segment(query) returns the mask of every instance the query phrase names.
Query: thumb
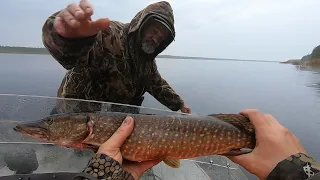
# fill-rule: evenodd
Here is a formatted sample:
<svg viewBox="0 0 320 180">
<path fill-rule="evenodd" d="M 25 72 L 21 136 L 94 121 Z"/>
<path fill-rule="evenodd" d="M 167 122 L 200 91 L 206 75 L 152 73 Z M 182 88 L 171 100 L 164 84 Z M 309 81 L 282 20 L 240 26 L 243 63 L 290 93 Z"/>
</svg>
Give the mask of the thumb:
<svg viewBox="0 0 320 180">
<path fill-rule="evenodd" d="M 95 21 L 92 21 L 90 24 L 91 28 L 97 31 L 103 30 L 108 28 L 110 24 L 110 20 L 107 18 L 101 18 Z"/>
<path fill-rule="evenodd" d="M 103 145 L 109 148 L 120 148 L 121 146 L 127 138 L 128 137 L 129 137 L 133 130 L 134 126 L 133 118 L 128 116 L 129 117 L 126 117 L 121 125 L 116 131 Z"/>
</svg>

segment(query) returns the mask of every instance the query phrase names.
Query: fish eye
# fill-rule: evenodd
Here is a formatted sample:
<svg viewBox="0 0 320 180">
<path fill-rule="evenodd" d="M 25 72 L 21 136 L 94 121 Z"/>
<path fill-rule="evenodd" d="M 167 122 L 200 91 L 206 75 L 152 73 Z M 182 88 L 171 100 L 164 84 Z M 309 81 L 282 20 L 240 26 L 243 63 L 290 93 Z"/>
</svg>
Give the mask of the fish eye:
<svg viewBox="0 0 320 180">
<path fill-rule="evenodd" d="M 90 121 L 90 117 L 88 116 L 86 116 L 86 123 L 89 123 Z"/>
<path fill-rule="evenodd" d="M 53 123 L 53 118 L 52 120 L 51 118 L 47 120 L 47 124 L 50 125 Z"/>
</svg>

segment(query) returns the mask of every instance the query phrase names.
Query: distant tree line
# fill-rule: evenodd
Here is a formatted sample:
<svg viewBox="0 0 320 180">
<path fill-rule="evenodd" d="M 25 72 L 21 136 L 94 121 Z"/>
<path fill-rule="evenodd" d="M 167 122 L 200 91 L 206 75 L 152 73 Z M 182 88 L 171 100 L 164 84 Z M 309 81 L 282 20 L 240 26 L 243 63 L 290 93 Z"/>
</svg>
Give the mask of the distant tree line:
<svg viewBox="0 0 320 180">
<path fill-rule="evenodd" d="M 25 54 L 49 54 L 49 52 L 45 49 L 47 48 L 33 47 L 27 47 L 11 46 L 1 46 L 0 44 L 0 53 L 8 53 Z"/>
<path fill-rule="evenodd" d="M 50 54 L 46 48 L 42 47 L 29 47 L 11 46 L 1 46 L 0 44 L 0 53 L 4 53 L 23 54 Z M 183 56 L 165 55 L 158 55 L 158 58 L 162 58 L 181 59 L 194 59 L 213 60 L 223 60 L 221 59 L 223 58 L 215 58 L 197 57 L 189 57 Z M 223 59 L 224 60 L 232 60 L 230 59 Z"/>
<path fill-rule="evenodd" d="M 6 46 L 0 45 L 0 53 L 4 53 L 21 54 L 50 54 L 46 48 L 42 47 L 29 47 L 11 46 Z M 234 61 L 251 61 L 258 62 L 256 61 L 263 62 L 277 62 L 275 61 L 257 60 L 252 60 L 234 59 L 221 58 L 205 57 L 194 57 L 170 55 L 158 55 L 157 58 L 161 58 L 178 59 L 182 59 L 201 60 L 215 60 Z"/>
<path fill-rule="evenodd" d="M 304 56 L 300 59 L 293 59 L 280 63 L 286 63 L 295 65 L 304 66 L 320 66 L 320 44 L 313 49 L 311 53 Z"/>
<path fill-rule="evenodd" d="M 320 45 L 319 45 L 315 47 L 310 54 L 308 54 L 302 57 L 301 60 L 295 61 L 291 61 L 292 64 L 306 66 L 320 66 Z"/>
<path fill-rule="evenodd" d="M 319 62 L 320 60 L 320 45 L 316 47 L 315 47 L 312 52 L 311 54 L 312 58 L 316 58 Z"/>
</svg>

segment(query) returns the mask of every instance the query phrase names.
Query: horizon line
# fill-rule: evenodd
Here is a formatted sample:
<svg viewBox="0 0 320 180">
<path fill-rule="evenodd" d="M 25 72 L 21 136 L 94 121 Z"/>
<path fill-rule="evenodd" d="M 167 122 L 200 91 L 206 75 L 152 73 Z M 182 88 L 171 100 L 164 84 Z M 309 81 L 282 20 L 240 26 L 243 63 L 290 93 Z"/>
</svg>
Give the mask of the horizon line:
<svg viewBox="0 0 320 180">
<path fill-rule="evenodd" d="M 195 60 L 199 59 L 206 60 L 219 60 L 236 61 L 244 61 L 261 62 L 283 62 L 281 61 L 263 60 L 244 59 L 228 58 L 224 58 L 210 57 L 192 56 L 173 55 L 168 54 L 160 54 L 159 53 L 158 58 L 166 58 L 163 56 L 170 56 L 175 59 L 191 59 Z M 40 49 L 47 50 L 44 46 L 42 47 L 37 47 L 19 46 L 14 46 L 4 45 L 0 45 L 0 49 L 1 47 L 18 48 L 25 48 Z M 49 51 L 48 54 L 49 55 L 50 55 Z"/>
</svg>

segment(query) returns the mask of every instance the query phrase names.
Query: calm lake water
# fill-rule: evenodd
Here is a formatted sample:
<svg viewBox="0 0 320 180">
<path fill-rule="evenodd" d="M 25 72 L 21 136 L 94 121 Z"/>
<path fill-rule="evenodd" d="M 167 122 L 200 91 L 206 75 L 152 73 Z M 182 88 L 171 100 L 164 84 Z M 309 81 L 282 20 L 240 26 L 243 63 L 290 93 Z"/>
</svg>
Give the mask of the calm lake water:
<svg viewBox="0 0 320 180">
<path fill-rule="evenodd" d="M 264 112 L 273 114 L 282 124 L 290 129 L 300 140 L 310 154 L 320 161 L 319 143 L 320 135 L 320 71 L 314 70 L 301 70 L 292 65 L 269 62 L 214 61 L 192 60 L 158 59 L 157 61 L 159 70 L 162 75 L 184 99 L 187 104 L 192 110 L 192 112 L 197 114 L 226 113 L 237 113 L 243 109 L 250 108 L 257 108 Z M 64 75 L 65 71 L 51 56 L 41 55 L 0 54 L 0 93 L 8 93 L 34 95 L 56 96 L 57 89 Z M 143 106 L 166 109 L 151 96 L 147 94 Z"/>
</svg>

